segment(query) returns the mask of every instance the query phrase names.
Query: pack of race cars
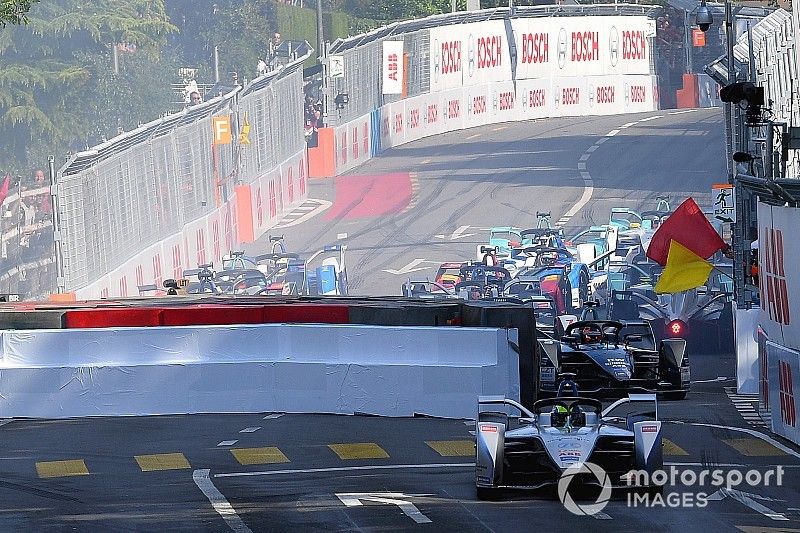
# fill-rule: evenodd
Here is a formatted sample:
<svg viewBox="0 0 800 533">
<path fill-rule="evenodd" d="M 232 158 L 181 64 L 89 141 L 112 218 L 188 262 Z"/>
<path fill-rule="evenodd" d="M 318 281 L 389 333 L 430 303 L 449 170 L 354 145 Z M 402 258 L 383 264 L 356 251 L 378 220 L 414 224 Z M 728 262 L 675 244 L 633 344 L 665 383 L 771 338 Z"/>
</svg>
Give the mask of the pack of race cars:
<svg viewBox="0 0 800 533">
<path fill-rule="evenodd" d="M 242 251 L 232 251 L 222 259 L 221 269 L 215 270 L 213 264 L 201 264 L 195 269 L 184 270 L 182 279 L 168 279 L 163 282 L 163 289 L 152 285 L 139 286 L 140 296 L 165 291 L 167 295 L 190 294 L 240 295 L 292 295 L 343 296 L 348 294 L 346 255 L 346 245 L 339 244 L 326 246 L 305 258 L 296 253 L 286 252 L 284 236 L 270 236 L 271 253 L 249 257 Z"/>
<path fill-rule="evenodd" d="M 644 320 L 652 325 L 656 340 L 676 337 L 688 339 L 694 351 L 720 351 L 732 348 L 732 264 L 721 256 L 715 259 L 713 272 L 706 286 L 685 293 L 658 295 L 653 290 L 663 267 L 647 258 L 646 251 L 654 233 L 671 212 L 666 199 L 659 199 L 656 209 L 639 213 L 624 207 L 611 208 L 607 224 L 592 226 L 567 237 L 562 229 L 553 227 L 550 222 L 550 213 L 537 213 L 537 227 L 528 229 L 507 226 L 491 228 L 486 244 L 478 244 L 476 260 L 442 263 L 434 279 L 408 279 L 402 288 L 403 296 L 428 299 L 459 298 L 473 300 L 501 300 L 529 303 L 537 310 L 537 322 L 543 332 L 550 332 L 554 326 L 553 315 L 578 315 L 587 302 L 599 301 L 603 317 L 612 320 L 635 321 Z"/>
</svg>

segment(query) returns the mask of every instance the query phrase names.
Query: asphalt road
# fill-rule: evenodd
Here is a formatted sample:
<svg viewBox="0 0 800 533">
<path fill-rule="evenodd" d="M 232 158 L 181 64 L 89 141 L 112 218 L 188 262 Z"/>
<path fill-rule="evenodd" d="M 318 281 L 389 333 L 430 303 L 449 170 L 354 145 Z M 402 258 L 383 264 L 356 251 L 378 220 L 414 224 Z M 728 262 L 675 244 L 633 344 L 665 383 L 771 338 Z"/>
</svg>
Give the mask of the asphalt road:
<svg viewBox="0 0 800 533">
<path fill-rule="evenodd" d="M 571 515 L 553 494 L 508 493 L 502 502 L 480 502 L 474 497 L 473 422 L 461 420 L 265 413 L 83 419 L 62 421 L 20 420 L 0 421 L 0 532 L 14 529 L 44 531 L 366 531 L 391 530 L 480 531 L 691 531 L 800 532 L 800 454 L 796 448 L 771 437 L 753 411 L 753 399 L 733 396 L 735 365 L 733 355 L 692 356 L 694 388 L 685 401 L 661 403 L 660 412 L 665 424 L 665 461 L 683 470 L 710 468 L 756 470 L 783 468 L 782 486 L 737 486 L 733 492 L 717 492 L 715 487 L 668 485 L 666 503 L 632 507 L 624 496 L 612 499 L 599 518 Z M 338 239 L 350 247 L 350 277 L 357 293 L 396 294 L 405 275 L 389 273 L 413 262 L 469 258 L 492 225 L 534 226 L 536 210 L 548 210 L 570 231 L 605 221 L 612 205 L 648 210 L 663 193 L 677 203 L 690 193 L 702 204 L 710 199 L 710 184 L 723 177 L 722 124 L 718 109 L 676 114 L 668 112 L 590 119 L 562 119 L 496 126 L 445 135 L 401 147 L 359 169 L 356 176 L 312 183 L 311 197 L 331 202 L 328 210 L 285 221 L 284 233 L 291 249 L 307 253 Z M 715 496 L 703 506 L 697 505 L 701 493 Z M 433 274 L 430 267 L 412 274 Z M 689 506 L 675 507 L 676 498 Z M 436 264 L 418 262 L 415 268 Z"/>
<path fill-rule="evenodd" d="M 568 236 L 592 224 L 607 223 L 612 206 L 629 207 L 638 211 L 655 209 L 658 196 L 668 196 L 674 207 L 691 194 L 701 206 L 709 206 L 711 184 L 726 180 L 722 111 L 716 109 L 685 111 L 664 111 L 622 116 L 553 119 L 495 125 L 445 134 L 397 147 L 357 169 L 352 175 L 310 182 L 309 197 L 331 203 L 326 212 L 318 209 L 309 217 L 300 209 L 269 234 L 284 234 L 288 250 L 308 255 L 328 244 L 340 242 L 348 245 L 348 275 L 353 295 L 397 295 L 407 277 L 432 277 L 442 261 L 474 259 L 478 245 L 488 243 L 488 229 L 494 226 L 536 227 L 536 211 L 551 211 L 554 224 L 561 220 Z M 267 236 L 247 249 L 255 254 L 270 251 Z"/>
<path fill-rule="evenodd" d="M 603 519 L 569 514 L 553 493 L 507 493 L 501 502 L 478 502 L 474 493 L 472 421 L 419 418 L 285 414 L 235 414 L 81 419 L 63 421 L 13 420 L 0 427 L 3 446 L 0 463 L 0 530 L 38 531 L 367 531 L 390 530 L 471 531 L 559 531 L 584 529 L 603 531 L 800 531 L 800 453 L 795 448 L 769 438 L 765 429 L 747 423 L 741 398 L 731 399 L 724 389 L 733 386 L 734 361 L 731 356 L 697 356 L 693 358 L 693 390 L 685 401 L 660 403 L 660 416 L 665 422 L 665 462 L 683 471 L 708 469 L 774 471 L 771 486 L 736 486 L 737 492 L 719 494 L 702 507 L 673 507 L 677 501 L 692 502 L 715 493 L 718 488 L 667 484 L 664 493 L 667 504 L 630 507 L 626 495 L 615 496 L 603 511 Z M 782 486 L 775 486 L 778 466 L 783 469 Z"/>
</svg>

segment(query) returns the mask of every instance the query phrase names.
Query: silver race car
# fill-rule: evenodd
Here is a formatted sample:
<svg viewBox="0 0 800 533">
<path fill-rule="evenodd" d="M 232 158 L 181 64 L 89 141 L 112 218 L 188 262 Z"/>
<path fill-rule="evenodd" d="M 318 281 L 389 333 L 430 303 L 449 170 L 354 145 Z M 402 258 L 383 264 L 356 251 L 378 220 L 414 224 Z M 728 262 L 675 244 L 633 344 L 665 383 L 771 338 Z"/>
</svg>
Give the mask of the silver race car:
<svg viewBox="0 0 800 533">
<path fill-rule="evenodd" d="M 636 486 L 633 480 L 642 478 L 637 472 L 647 472 L 645 479 L 650 480 L 653 472 L 663 468 L 661 423 L 657 418 L 657 402 L 655 394 L 632 394 L 615 402 L 604 410 L 599 400 L 577 396 L 575 384 L 571 383 L 573 395 L 538 400 L 530 411 L 516 401 L 499 397 L 480 397 L 476 434 L 476 490 L 479 499 L 498 499 L 504 489 L 537 489 L 557 485 L 562 474 L 567 468 L 589 462 L 604 469 L 613 488 L 657 491 L 658 487 Z M 652 401 L 656 410 L 642 413 L 630 412 L 625 416 L 613 416 L 611 412 L 629 409 Z M 599 481 L 590 474 L 579 478 L 587 485 L 600 485 Z M 511 408 L 520 412 L 521 416 L 517 419 L 499 411 L 507 411 Z M 495 412 L 483 412 L 489 406 L 495 406 Z"/>
</svg>

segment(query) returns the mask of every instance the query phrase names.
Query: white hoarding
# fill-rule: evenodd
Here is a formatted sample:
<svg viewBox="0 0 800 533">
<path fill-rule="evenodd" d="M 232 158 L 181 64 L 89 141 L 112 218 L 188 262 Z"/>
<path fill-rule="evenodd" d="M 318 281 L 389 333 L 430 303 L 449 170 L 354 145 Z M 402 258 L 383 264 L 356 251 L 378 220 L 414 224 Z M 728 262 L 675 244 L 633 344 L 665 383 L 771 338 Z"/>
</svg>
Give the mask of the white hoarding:
<svg viewBox="0 0 800 533">
<path fill-rule="evenodd" d="M 382 83 L 383 94 L 402 94 L 403 88 L 403 41 L 383 41 Z"/>
</svg>

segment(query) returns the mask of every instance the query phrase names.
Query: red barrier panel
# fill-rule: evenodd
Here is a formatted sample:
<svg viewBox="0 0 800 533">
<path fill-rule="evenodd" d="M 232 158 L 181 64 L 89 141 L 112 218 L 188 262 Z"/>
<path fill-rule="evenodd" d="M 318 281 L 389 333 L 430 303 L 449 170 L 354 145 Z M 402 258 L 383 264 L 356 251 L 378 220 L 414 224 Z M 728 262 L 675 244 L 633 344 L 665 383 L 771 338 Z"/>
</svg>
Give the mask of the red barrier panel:
<svg viewBox="0 0 800 533">
<path fill-rule="evenodd" d="M 261 306 L 237 306 L 215 305 L 197 305 L 199 306 L 166 308 L 162 308 L 162 326 L 215 325 L 244 324 L 254 324 L 263 323 Z"/>
<path fill-rule="evenodd" d="M 64 322 L 65 328 L 103 328 L 126 327 L 138 327 L 157 326 L 161 325 L 161 308 L 107 308 L 105 309 L 93 309 L 69 310 L 64 313 Z"/>
<path fill-rule="evenodd" d="M 268 305 L 263 307 L 263 323 L 317 323 L 340 324 L 349 324 L 349 310 L 348 305 L 305 304 L 295 304 L 291 305 Z"/>
</svg>

